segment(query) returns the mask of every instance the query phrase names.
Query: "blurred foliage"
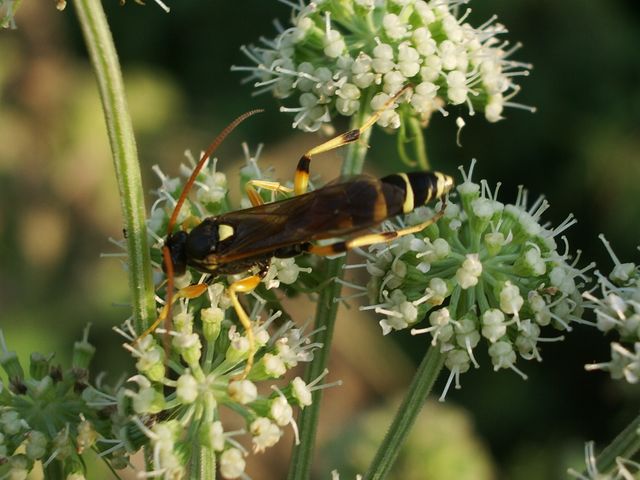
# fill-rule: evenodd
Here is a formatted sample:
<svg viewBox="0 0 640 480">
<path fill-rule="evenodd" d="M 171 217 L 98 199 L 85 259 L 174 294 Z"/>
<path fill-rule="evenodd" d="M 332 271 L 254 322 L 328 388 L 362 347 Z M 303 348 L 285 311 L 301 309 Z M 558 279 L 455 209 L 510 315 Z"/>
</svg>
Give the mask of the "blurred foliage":
<svg viewBox="0 0 640 480">
<path fill-rule="evenodd" d="M 469 414 L 459 408 L 430 400 L 419 415 L 394 468 L 393 479 L 414 480 L 489 480 L 497 478 L 486 448 L 476 436 Z M 339 466 L 340 477 L 350 479 L 365 471 L 396 412 L 398 404 L 385 402 L 384 406 L 373 410 L 363 412 L 346 425 L 343 432 L 334 438 L 332 443 L 323 456 L 323 463 L 327 466 L 334 465 Z"/>
<path fill-rule="evenodd" d="M 16 18 L 19 29 L 0 31 L 0 324 L 10 345 L 24 360 L 30 351 L 57 351 L 63 357 L 86 322 L 93 322 L 92 338 L 98 349 L 95 370 L 126 368 L 128 360 L 110 329 L 129 314 L 126 308 L 111 305 L 127 303 L 126 275 L 118 258 L 100 259 L 100 252 L 119 252 L 107 237 L 122 238 L 119 204 L 97 92 L 71 4 L 60 14 L 52 2 L 24 2 Z M 514 199 L 518 184 L 525 184 L 534 197 L 543 193 L 552 205 L 547 218 L 556 225 L 571 211 L 580 222 L 567 233 L 572 247 L 584 250 L 585 263 L 594 258 L 607 272 L 611 264 L 596 234 L 605 232 L 622 261 L 638 260 L 640 157 L 640 3 L 632 1 L 475 0 L 471 23 L 481 22 L 494 13 L 524 45 L 516 58 L 536 65 L 516 100 L 539 107 L 536 114 L 509 109 L 507 120 L 492 126 L 479 118 L 471 118 L 462 132 L 462 149 L 455 146 L 455 116 L 435 116 L 427 135 L 430 160 L 436 168 L 449 172 L 477 157 L 479 176 L 503 182 L 502 199 Z M 233 117 L 249 108 L 266 107 L 267 112 L 250 120 L 221 148 L 220 159 L 240 157 L 240 140 L 272 146 L 288 140 L 291 118 L 278 114 L 276 100 L 250 96 L 251 88 L 240 86 L 241 76 L 229 71 L 230 65 L 246 63 L 238 47 L 274 33 L 269 18 L 287 19 L 288 7 L 274 0 L 246 0 L 242 2 L 171 2 L 172 12 L 167 15 L 150 0 L 147 6 L 105 1 L 123 68 L 147 186 L 155 186 L 150 167 L 159 162 L 167 172 L 176 173 L 186 147 L 198 151 Z M 608 345 L 597 331 L 584 327 L 570 334 L 564 343 L 550 343 L 543 353 L 545 363 L 520 365 L 530 377 L 526 383 L 507 371 L 495 374 L 487 368 L 464 374 L 462 390 L 450 393 L 447 401 L 464 406 L 490 451 L 500 478 L 562 478 L 569 461 L 580 463 L 583 441 L 607 442 L 631 417 L 640 399 L 637 388 L 625 388 L 610 382 L 604 373 L 584 373 L 583 364 L 608 358 Z M 386 173 L 399 169 L 393 138 L 375 133 L 368 167 Z M 415 360 L 424 352 L 424 340 L 402 335 L 393 336 Z M 461 436 L 468 427 L 454 415 L 448 429 Z M 293 155 L 279 172 L 293 171 L 297 158 Z M 329 392 L 339 399 L 351 387 L 347 385 Z M 371 407 L 381 400 L 371 393 L 365 402 Z M 253 478 L 271 478 L 264 469 Z M 335 412 L 325 409 L 321 414 L 330 419 Z"/>
</svg>

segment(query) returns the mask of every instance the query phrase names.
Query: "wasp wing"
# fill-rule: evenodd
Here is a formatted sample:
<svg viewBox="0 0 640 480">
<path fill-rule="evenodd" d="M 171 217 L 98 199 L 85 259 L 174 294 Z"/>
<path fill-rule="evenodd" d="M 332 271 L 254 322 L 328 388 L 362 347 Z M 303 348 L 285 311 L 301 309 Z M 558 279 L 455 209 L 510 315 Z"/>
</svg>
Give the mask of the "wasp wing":
<svg viewBox="0 0 640 480">
<path fill-rule="evenodd" d="M 385 201 L 380 180 L 374 177 L 362 175 L 357 177 L 342 178 L 312 192 L 280 201 L 221 215 L 217 220 L 232 227 L 235 234 L 220 243 L 216 256 L 219 262 L 230 262 L 241 259 L 268 254 L 280 248 L 323 239 L 346 236 L 373 226 L 383 220 L 377 209 Z"/>
</svg>

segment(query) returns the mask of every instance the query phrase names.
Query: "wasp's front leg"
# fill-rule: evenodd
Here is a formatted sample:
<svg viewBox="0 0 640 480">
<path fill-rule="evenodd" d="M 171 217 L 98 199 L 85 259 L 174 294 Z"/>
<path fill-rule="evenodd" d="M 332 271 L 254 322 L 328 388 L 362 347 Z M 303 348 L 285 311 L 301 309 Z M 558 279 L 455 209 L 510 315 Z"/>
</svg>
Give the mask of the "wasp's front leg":
<svg viewBox="0 0 640 480">
<path fill-rule="evenodd" d="M 240 303 L 238 298 L 237 293 L 248 293 L 254 290 L 259 284 L 264 274 L 260 273 L 245 278 L 232 283 L 228 288 L 228 293 L 238 317 L 246 332 L 249 345 L 249 351 L 246 364 L 244 369 L 237 379 L 241 380 L 246 378 L 253 365 L 256 348 L 255 337 L 251 321 L 249 317 Z"/>
<path fill-rule="evenodd" d="M 148 335 L 154 332 L 159 325 L 167 320 L 173 303 L 182 298 L 192 299 L 200 296 L 207 290 L 208 286 L 205 282 L 200 284 L 196 284 L 190 285 L 179 290 L 176 294 L 171 296 L 171 300 L 165 304 L 160 313 L 160 314 L 150 327 L 149 327 L 133 341 L 134 344 L 138 342 Z"/>
<path fill-rule="evenodd" d="M 255 207 L 265 203 L 259 193 L 257 192 L 256 187 L 275 192 L 286 193 L 292 193 L 294 190 L 277 182 L 253 179 L 255 180 L 250 180 L 246 183 L 245 190 L 251 204 Z"/>
</svg>

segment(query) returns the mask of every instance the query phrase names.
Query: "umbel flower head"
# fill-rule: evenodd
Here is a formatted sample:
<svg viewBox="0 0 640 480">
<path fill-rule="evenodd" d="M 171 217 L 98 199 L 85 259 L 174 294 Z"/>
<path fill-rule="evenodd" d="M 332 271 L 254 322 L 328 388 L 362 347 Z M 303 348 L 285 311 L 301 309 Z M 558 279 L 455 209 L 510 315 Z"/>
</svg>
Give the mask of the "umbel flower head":
<svg viewBox="0 0 640 480">
<path fill-rule="evenodd" d="M 413 334 L 429 333 L 432 344 L 445 354 L 445 365 L 451 372 L 447 389 L 454 378 L 458 387 L 459 376 L 472 366 L 479 367 L 473 353 L 480 343 L 486 344 L 494 370 L 509 368 L 527 378 L 516 366 L 517 358 L 541 360 L 540 343 L 562 339 L 542 337 L 541 328 L 549 326 L 561 331 L 569 331 L 573 321 L 581 321 L 583 306 L 580 290 L 586 269 L 576 268 L 577 258 L 571 261 L 564 236 L 564 251 L 559 252 L 557 242 L 561 233 L 575 222 L 570 215 L 559 227 L 549 228 L 540 222 L 540 217 L 549 205 L 542 197 L 529 206 L 526 191 L 521 188 L 514 204 L 505 204 L 497 200 L 497 189 L 492 192 L 484 179 L 479 184 L 472 181 L 473 163 L 468 174 L 463 171 L 464 182 L 457 186 L 458 202 L 448 203 L 442 220 L 417 234 L 403 237 L 387 245 L 378 245 L 363 253 L 367 259 L 365 266 L 371 276 L 367 286 L 371 304 L 361 309 L 370 309 L 383 316 L 380 324 L 384 333 L 410 327 L 426 319 L 428 327 L 412 329 Z M 423 208 L 406 217 L 407 224 L 414 224 L 434 214 L 429 208 Z"/>
<path fill-rule="evenodd" d="M 520 44 L 510 47 L 508 42 L 497 38 L 508 30 L 496 21 L 495 15 L 477 28 L 466 22 L 470 9 L 458 16 L 459 6 L 468 2 L 455 0 L 315 0 L 308 3 L 283 2 L 293 7 L 291 26 L 287 28 L 280 27 L 275 39 L 261 39 L 263 45 L 244 47 L 243 51 L 254 65 L 231 67 L 235 70 L 250 72 L 247 81 L 253 81 L 258 93 L 270 91 L 276 98 L 289 99 L 281 110 L 295 114 L 293 126 L 306 131 L 314 131 L 329 123 L 335 112 L 349 117 L 359 111 L 376 111 L 383 107 L 390 97 L 410 83 L 415 87 L 383 114 L 378 122 L 381 126 L 396 129 L 401 125 L 403 117 L 416 117 L 426 123 L 435 110 L 447 115 L 448 106 L 465 105 L 471 116 L 479 109 L 491 123 L 502 119 L 504 107 L 530 108 L 509 101 L 521 89 L 512 81 L 516 76 L 528 75 L 531 65 L 508 59 Z"/>
<path fill-rule="evenodd" d="M 585 292 L 584 296 L 595 310 L 597 328 L 605 333 L 617 332 L 619 341 L 611 341 L 611 360 L 607 362 L 586 365 L 587 370 L 602 370 L 609 371 L 613 379 L 624 379 L 630 383 L 637 383 L 640 379 L 640 269 L 635 263 L 623 263 L 618 259 L 606 238 L 600 234 L 601 239 L 615 265 L 607 277 L 596 271 L 598 283 L 597 295 L 592 292 Z"/>
<path fill-rule="evenodd" d="M 233 308 L 226 291 L 226 279 L 220 277 L 200 298 L 180 300 L 174 305 L 170 332 L 161 329 L 136 341 L 139 334 L 128 320 L 118 332 L 127 339 L 126 345 L 136 360 L 137 374 L 128 379 L 127 385 L 114 395 L 94 390 L 92 403 L 97 409 L 110 405 L 130 421 L 127 428 L 114 429 L 115 434 L 110 439 L 112 450 L 133 451 L 140 446 L 139 438 L 142 434 L 152 453 L 152 468 L 145 477 L 181 478 L 198 467 L 201 458 L 214 458 L 224 479 L 245 478 L 245 459 L 249 452 L 260 453 L 279 442 L 285 428 L 292 428 L 297 440 L 297 428 L 293 415 L 294 408 L 310 406 L 312 393 L 324 375 L 307 385 L 299 376 L 289 381 L 282 380 L 290 369 L 313 358 L 313 351 L 319 345 L 290 320 L 284 320 L 282 312 L 257 294 L 245 297 L 257 349 L 253 366 L 242 378 L 250 347 L 248 335 L 233 319 Z M 215 160 L 200 173 L 190 199 L 180 212 L 179 223 L 190 226 L 198 218 L 219 214 L 230 209 L 226 175 L 217 171 Z M 160 270 L 160 250 L 169 216 L 182 187 L 182 178 L 168 178 L 156 167 L 161 183 L 148 225 L 149 235 L 156 240 L 152 256 L 157 262 L 159 283 L 163 280 Z M 293 259 L 273 261 L 261 287 L 267 289 L 284 284 L 294 284 L 300 273 L 308 270 L 297 266 Z M 265 179 L 256 162 L 245 147 L 247 164 L 240 174 L 242 186 L 249 179 Z M 188 274 L 177 287 L 199 282 Z M 164 334 L 170 336 L 168 351 L 163 346 Z M 184 176 L 190 175 L 191 168 L 183 167 Z"/>
</svg>

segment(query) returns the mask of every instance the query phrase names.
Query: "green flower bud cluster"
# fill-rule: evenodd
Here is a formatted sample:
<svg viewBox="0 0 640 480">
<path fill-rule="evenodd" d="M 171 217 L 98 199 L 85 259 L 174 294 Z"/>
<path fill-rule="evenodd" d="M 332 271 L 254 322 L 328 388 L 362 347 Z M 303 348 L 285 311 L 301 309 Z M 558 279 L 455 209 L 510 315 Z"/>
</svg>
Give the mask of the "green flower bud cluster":
<svg viewBox="0 0 640 480">
<path fill-rule="evenodd" d="M 466 105 L 470 116 L 477 110 L 483 111 L 487 120 L 493 122 L 500 120 L 505 107 L 533 109 L 510 101 L 521 89 L 512 81 L 515 77 L 528 75 L 531 65 L 508 59 L 519 46 L 508 47 L 509 41 L 501 41 L 497 38 L 508 30 L 502 25 L 495 23 L 495 16 L 476 28 L 466 22 L 470 9 L 457 17 L 460 1 L 448 0 L 317 0 L 307 3 L 283 2 L 294 7 L 290 28 L 281 28 L 275 39 L 262 39 L 263 45 L 242 48 L 253 66 L 236 66 L 231 69 L 249 72 L 248 80 L 254 80 L 258 93 L 270 91 L 277 98 L 295 98 L 298 104 L 280 109 L 295 114 L 293 126 L 306 131 L 315 131 L 332 120 L 334 112 L 351 117 L 366 104 L 366 110 L 380 110 L 388 99 L 410 83 L 415 88 L 380 116 L 380 126 L 398 129 L 404 117 L 414 117 L 426 123 L 435 110 L 447 115 L 447 106 Z"/>
<path fill-rule="evenodd" d="M 46 472 L 49 467 L 63 472 L 67 479 L 84 479 L 86 474 L 82 454 L 97 445 L 98 429 L 105 428 L 106 424 L 84 400 L 83 393 L 88 387 L 89 374 L 88 367 L 96 349 L 88 342 L 88 327 L 81 341 L 74 343 L 72 366 L 64 370 L 52 362 L 53 355 L 45 356 L 38 353 L 31 354 L 29 367 L 25 372 L 15 352 L 9 351 L 0 330 L 0 363 L 8 379 L 7 385 L 0 382 L 0 478 L 23 479 L 33 470 L 36 463 L 41 462 Z"/>
<path fill-rule="evenodd" d="M 607 277 L 596 271 L 599 290 L 597 297 L 593 292 L 587 292 L 583 294 L 595 311 L 597 328 L 605 333 L 616 332 L 620 341 L 611 341 L 611 360 L 604 363 L 590 364 L 586 365 L 587 370 L 602 370 L 609 371 L 613 379 L 624 379 L 628 382 L 634 384 L 640 380 L 640 268 L 634 263 L 623 263 L 618 259 L 610 245 L 603 235 L 599 235 L 615 265 Z"/>
<path fill-rule="evenodd" d="M 470 173 L 462 172 L 465 181 L 457 186 L 458 200 L 447 204 L 443 219 L 417 234 L 402 237 L 388 245 L 377 245 L 362 253 L 367 257 L 366 267 L 371 276 L 367 287 L 372 305 L 364 307 L 384 316 L 380 323 L 384 333 L 409 327 L 426 320 L 430 326 L 412 330 L 412 334 L 429 333 L 433 344 L 446 355 L 445 364 L 458 385 L 459 376 L 472 366 L 478 367 L 473 351 L 482 342 L 486 344 L 494 370 L 508 368 L 526 377 L 516 366 L 517 358 L 541 360 L 540 343 L 562 338 L 543 338 L 541 328 L 549 326 L 561 331 L 569 331 L 573 321 L 582 321 L 583 303 L 580 290 L 588 267 L 582 270 L 576 269 L 577 258 L 571 264 L 565 239 L 565 252 L 559 253 L 556 238 L 575 221 L 570 217 L 554 230 L 540 224 L 540 217 L 549 205 L 542 198 L 527 207 L 527 192 L 521 189 L 515 204 L 504 204 L 497 200 L 497 189 L 492 193 L 486 181 L 473 182 Z M 421 208 L 404 219 L 409 224 L 418 223 L 434 215 L 433 209 Z"/>
</svg>

